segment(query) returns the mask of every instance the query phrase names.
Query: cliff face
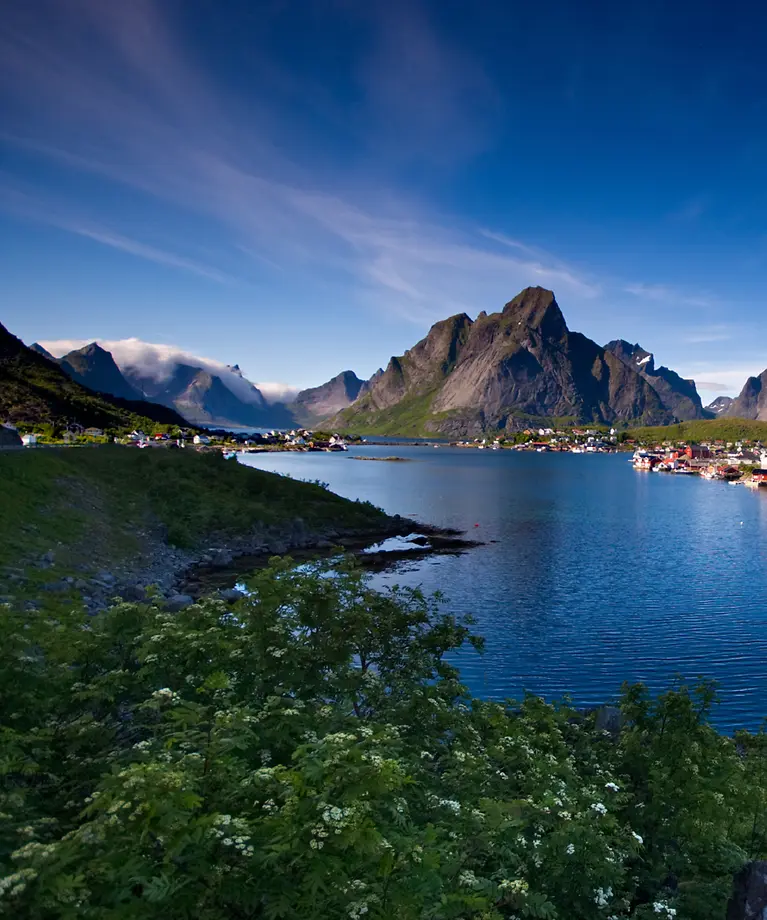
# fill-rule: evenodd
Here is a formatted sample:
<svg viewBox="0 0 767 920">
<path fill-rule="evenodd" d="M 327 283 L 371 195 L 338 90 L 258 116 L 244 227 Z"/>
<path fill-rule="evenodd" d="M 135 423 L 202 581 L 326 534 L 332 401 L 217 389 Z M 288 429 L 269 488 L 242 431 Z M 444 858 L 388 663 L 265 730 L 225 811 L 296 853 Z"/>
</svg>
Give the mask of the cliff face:
<svg viewBox="0 0 767 920">
<path fill-rule="evenodd" d="M 351 405 L 357 398 L 365 386 L 364 382 L 358 378 L 354 372 L 346 370 L 342 372 L 324 384 L 299 392 L 289 407 L 298 423 L 307 426 L 311 426 L 332 416 Z"/>
<path fill-rule="evenodd" d="M 663 405 L 676 419 L 683 421 L 713 417 L 703 407 L 694 382 L 683 378 L 674 371 L 664 366 L 656 368 L 653 355 L 638 344 L 631 344 L 625 340 L 619 339 L 608 343 L 605 348 L 634 370 L 650 384 L 659 396 Z"/>
<path fill-rule="evenodd" d="M 401 357 L 393 357 L 383 375 L 371 382 L 369 390 L 336 419 L 340 425 L 370 430 L 382 425 L 392 433 L 401 425 L 403 433 L 416 428 L 452 435 L 471 434 L 488 429 L 515 428 L 531 418 L 569 418 L 575 421 L 608 422 L 638 420 L 647 424 L 664 424 L 672 419 L 653 387 L 628 365 L 580 333 L 570 332 L 552 291 L 528 287 L 496 314 L 481 314 L 474 322 L 464 313 L 435 324 L 426 337 Z"/>
<path fill-rule="evenodd" d="M 57 363 L 71 378 L 95 391 L 127 399 L 141 399 L 141 394 L 129 384 L 117 366 L 111 353 L 94 342 L 80 349 L 70 352 L 59 359 Z"/>
<path fill-rule="evenodd" d="M 757 377 L 749 377 L 739 395 L 721 415 L 763 421 L 767 421 L 767 370 Z"/>
</svg>

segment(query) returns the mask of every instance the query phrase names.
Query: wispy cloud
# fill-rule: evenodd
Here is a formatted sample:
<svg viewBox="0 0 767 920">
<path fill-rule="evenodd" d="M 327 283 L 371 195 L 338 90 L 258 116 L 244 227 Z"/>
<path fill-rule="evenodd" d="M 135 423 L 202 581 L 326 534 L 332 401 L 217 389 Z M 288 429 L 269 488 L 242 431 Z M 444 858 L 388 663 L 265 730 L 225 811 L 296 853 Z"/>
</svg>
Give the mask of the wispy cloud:
<svg viewBox="0 0 767 920">
<path fill-rule="evenodd" d="M 714 381 L 696 380 L 696 387 L 698 390 L 713 391 L 724 395 L 729 388 L 729 383 L 721 381 L 718 382 Z"/>
<path fill-rule="evenodd" d="M 669 220 L 680 223 L 694 223 L 699 220 L 708 211 L 711 206 L 711 197 L 705 193 L 688 199 L 684 201 L 674 210 L 668 215 Z"/>
<path fill-rule="evenodd" d="M 231 276 L 203 263 L 171 252 L 92 223 L 87 219 L 72 213 L 67 213 L 67 206 L 49 200 L 44 202 L 19 189 L 0 185 L 0 207 L 23 218 L 45 224 L 94 241 L 100 244 L 158 264 L 186 271 L 219 283 L 231 284 L 235 281 Z"/>
<path fill-rule="evenodd" d="M 649 301 L 671 305 L 682 305 L 707 309 L 721 304 L 719 300 L 713 296 L 701 293 L 691 293 L 672 287 L 660 284 L 632 283 L 624 285 L 624 291 L 635 296 Z"/>
<path fill-rule="evenodd" d="M 0 141 L 98 181 L 118 183 L 154 211 L 160 203 L 172 217 L 172 238 L 159 240 L 126 224 L 119 208 L 67 192 L 69 184 L 62 181 L 60 203 L 26 189 L 26 216 L 155 263 L 225 284 L 263 272 L 343 279 L 344 296 L 351 302 L 424 325 L 451 312 L 471 312 L 501 304 L 522 287 L 535 283 L 555 288 L 562 301 L 612 311 L 613 294 L 624 292 L 658 306 L 713 307 L 714 298 L 667 287 L 605 279 L 504 233 L 461 225 L 375 183 L 327 173 L 316 163 L 293 163 L 272 140 L 279 128 L 279 116 L 255 100 L 244 113 L 232 97 L 220 91 L 182 46 L 159 0 L 108 3 L 97 0 L 8 0 L 0 26 L 0 93 L 6 133 Z M 438 36 L 418 6 L 402 1 L 368 6 L 358 15 L 370 17 L 375 40 L 358 73 L 371 143 L 398 140 L 401 156 L 438 160 L 441 147 L 458 159 L 473 156 L 485 143 L 494 118 L 495 92 L 480 63 Z M 0 207 L 19 200 L 18 182 L 9 175 L 0 176 Z M 216 258 L 198 259 L 201 240 L 215 240 Z M 242 263 L 243 255 L 252 258 L 239 275 L 218 266 Z"/>
<path fill-rule="evenodd" d="M 735 330 L 731 327 L 726 325 L 720 324 L 691 330 L 688 334 L 684 336 L 684 341 L 691 344 L 699 344 L 728 341 L 733 339 Z"/>
<path fill-rule="evenodd" d="M 419 157 L 444 165 L 472 156 L 486 147 L 500 106 L 499 94 L 478 59 L 436 32 L 419 4 L 410 0 L 390 0 L 368 4 L 368 15 L 372 23 L 374 42 L 372 53 L 364 59 L 359 75 L 372 126 L 370 142 L 396 158 Z"/>
</svg>

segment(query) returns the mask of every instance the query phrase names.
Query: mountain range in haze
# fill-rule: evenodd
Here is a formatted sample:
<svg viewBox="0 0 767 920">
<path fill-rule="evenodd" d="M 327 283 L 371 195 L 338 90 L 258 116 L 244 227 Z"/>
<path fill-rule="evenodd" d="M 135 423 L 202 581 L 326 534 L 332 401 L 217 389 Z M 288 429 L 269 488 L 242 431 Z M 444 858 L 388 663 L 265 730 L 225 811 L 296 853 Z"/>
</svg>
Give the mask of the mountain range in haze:
<svg viewBox="0 0 767 920">
<path fill-rule="evenodd" d="M 186 424 L 185 419 L 171 408 L 137 399 L 102 395 L 74 378 L 75 370 L 72 365 L 60 366 L 43 348 L 29 349 L 0 323 L 0 421 L 13 424 L 28 423 L 66 429 L 73 426 L 102 428 L 149 427 L 155 424 L 181 426 Z"/>
<path fill-rule="evenodd" d="M 348 369 L 325 383 L 275 401 L 242 375 L 241 368 L 191 356 L 168 346 L 155 346 L 132 339 L 111 343 L 90 343 L 55 357 L 37 342 L 31 348 L 59 366 L 72 380 L 95 391 L 124 399 L 141 399 L 172 408 L 191 423 L 208 426 L 256 428 L 314 427 L 323 424 L 363 433 L 473 435 L 492 430 L 513 429 L 543 418 L 575 423 L 655 424 L 727 416 L 767 420 L 767 372 L 749 379 L 738 398 L 720 397 L 704 409 L 694 382 L 663 366 L 656 367 L 653 353 L 619 338 L 603 347 L 580 333 L 570 331 L 553 292 L 536 287 L 525 289 L 495 314 L 480 313 L 475 321 L 463 313 L 435 323 L 424 339 L 365 381 Z"/>
</svg>

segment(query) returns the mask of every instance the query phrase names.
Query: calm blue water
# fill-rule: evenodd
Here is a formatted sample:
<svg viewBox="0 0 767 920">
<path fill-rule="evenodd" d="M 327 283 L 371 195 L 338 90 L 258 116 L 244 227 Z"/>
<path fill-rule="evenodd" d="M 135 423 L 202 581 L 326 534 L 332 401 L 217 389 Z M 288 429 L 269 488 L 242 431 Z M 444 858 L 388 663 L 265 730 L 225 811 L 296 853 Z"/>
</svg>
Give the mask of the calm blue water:
<svg viewBox="0 0 767 920">
<path fill-rule="evenodd" d="M 324 480 L 339 495 L 370 500 L 393 514 L 414 515 L 423 521 L 470 530 L 489 543 L 458 557 L 436 557 L 384 579 L 444 592 L 454 613 L 473 613 L 488 645 L 484 656 L 460 655 L 462 677 L 476 695 L 500 698 L 519 695 L 525 690 L 553 699 L 569 693 L 579 705 L 600 704 L 615 697 L 623 680 L 646 682 L 654 691 L 664 689 L 677 673 L 691 680 L 700 675 L 720 680 L 722 701 L 715 718 L 722 728 L 758 727 L 767 710 L 767 494 L 716 482 L 633 471 L 626 455 L 581 455 L 415 447 L 360 447 L 343 454 L 250 454 L 242 459 L 248 464 L 302 478 Z M 412 457 L 409 463 L 376 463 L 353 461 L 357 454 Z"/>
</svg>

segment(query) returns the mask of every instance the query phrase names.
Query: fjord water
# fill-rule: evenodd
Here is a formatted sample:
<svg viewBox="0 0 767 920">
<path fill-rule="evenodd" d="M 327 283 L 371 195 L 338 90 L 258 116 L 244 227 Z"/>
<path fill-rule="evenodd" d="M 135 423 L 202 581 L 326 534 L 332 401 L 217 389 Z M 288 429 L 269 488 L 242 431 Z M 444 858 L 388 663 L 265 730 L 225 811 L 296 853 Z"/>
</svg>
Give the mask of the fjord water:
<svg viewBox="0 0 767 920">
<path fill-rule="evenodd" d="M 473 614 L 488 646 L 482 658 L 470 651 L 458 655 L 463 680 L 476 695 L 493 698 L 518 697 L 526 690 L 553 700 L 569 694 L 577 705 L 596 705 L 615 699 L 623 681 L 644 681 L 656 692 L 668 687 L 677 674 L 692 681 L 700 675 L 721 681 L 721 701 L 714 718 L 727 731 L 739 726 L 758 728 L 767 710 L 767 494 L 691 477 L 633 471 L 628 454 L 584 455 L 420 447 L 353 447 L 347 454 L 285 453 L 243 455 L 241 462 L 304 479 L 326 481 L 339 495 L 371 501 L 393 514 L 412 515 L 425 522 L 467 530 L 487 543 L 458 556 L 435 556 L 378 578 L 383 582 L 421 586 L 426 592 L 443 591 L 452 612 Z M 353 456 L 406 456 L 410 463 L 355 462 Z"/>
</svg>

